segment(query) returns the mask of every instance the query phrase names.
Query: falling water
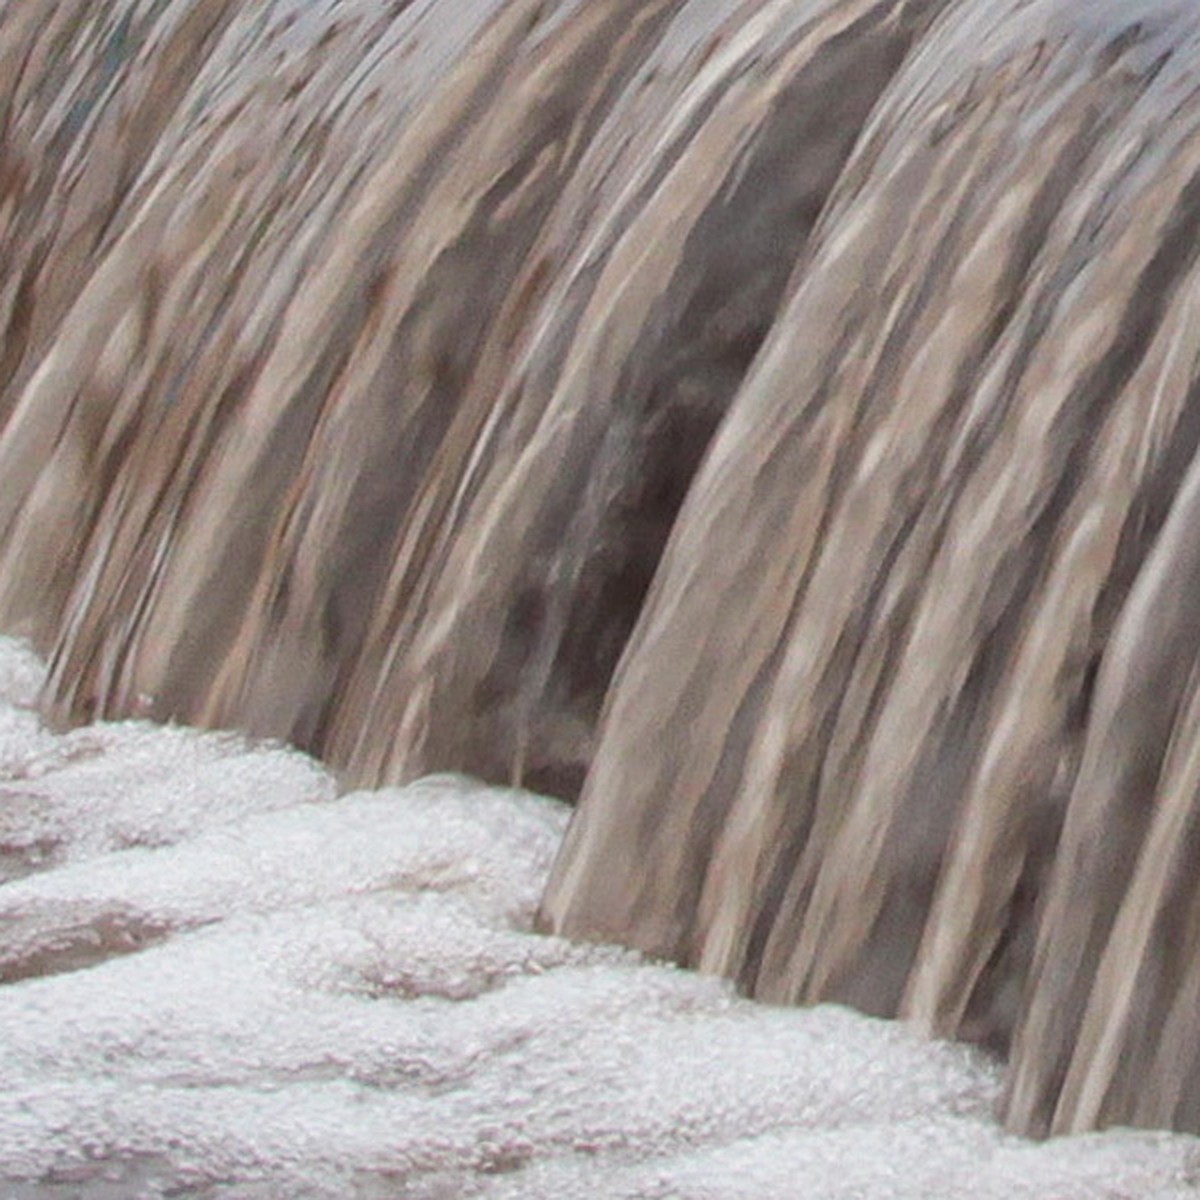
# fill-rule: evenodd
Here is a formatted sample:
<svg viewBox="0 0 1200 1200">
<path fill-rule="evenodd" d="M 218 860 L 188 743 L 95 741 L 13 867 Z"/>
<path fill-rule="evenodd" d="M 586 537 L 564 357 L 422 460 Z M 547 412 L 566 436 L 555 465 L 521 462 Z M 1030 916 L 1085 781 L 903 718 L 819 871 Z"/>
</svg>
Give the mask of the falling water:
<svg viewBox="0 0 1200 1200">
<path fill-rule="evenodd" d="M 1200 1183 L 1200 1148 L 1192 1137 L 1127 1131 L 1035 1144 L 1004 1135 L 992 1115 L 1001 1084 L 998 1068 L 967 1049 L 837 1007 L 771 1008 L 736 999 L 723 981 L 640 961 L 631 952 L 533 934 L 530 923 L 569 812 L 563 803 L 449 776 L 338 797 L 330 774 L 297 752 L 233 736 L 137 722 L 88 724 L 62 736 L 44 728 L 29 707 L 40 669 L 22 646 L 0 638 L 0 1096 L 0 1194 L 7 1200 L 635 1200 L 1107 1200 L 1193 1200 Z"/>
<path fill-rule="evenodd" d="M 1010 1130 L 1040 1135 L 1126 1125 L 1200 1132 L 1200 674 L 1200 538 L 1200 83 L 1200 12 L 1186 0 L 119 0 L 0 3 L 0 629 L 30 640 L 49 663 L 38 705 L 58 733 L 16 708 L 21 743 L 0 764 L 0 965 L 14 1024 L 35 1029 L 15 1052 L 18 1106 L 51 1116 L 0 1168 L 28 1180 L 115 1149 L 105 1133 L 52 1149 L 52 1132 L 125 1100 L 68 1084 L 69 1066 L 93 1072 L 118 1009 L 146 996 L 143 1032 L 111 1033 L 111 1055 L 135 1062 L 177 1011 L 178 978 L 279 945 L 276 974 L 241 978 L 245 1029 L 299 1010 L 337 988 L 473 1002 L 503 979 L 561 967 L 612 990 L 731 1018 L 807 1063 L 802 1017 L 734 1006 L 720 985 L 529 931 L 624 945 L 734 980 L 748 996 L 793 1005 L 833 1002 L 979 1046 L 1007 1063 L 999 1106 Z M 184 1118 L 150 1119 L 168 1087 L 227 1086 L 229 1065 L 191 1076 L 183 1041 L 160 1079 L 131 1066 L 125 1082 L 148 1106 L 122 1124 L 145 1187 L 186 1185 Z M 378 1083 L 392 1043 L 381 1033 L 367 1064 L 294 1047 L 246 1065 L 255 1094 L 318 1069 L 380 1092 L 371 1121 L 406 1122 L 469 1068 L 431 1065 L 427 1093 Z M 483 1132 L 448 1109 L 443 1182 L 432 1144 L 329 1186 L 465 1196 L 489 1168 Z M 561 812 L 524 796 L 444 783 L 342 798 L 309 759 L 224 736 L 93 722 L 133 716 L 287 741 L 326 760 L 345 790 L 453 771 L 578 802 L 560 850 Z M 517 1184 L 556 1195 L 547 1147 L 614 1149 L 565 1099 L 500 1156 Z M 788 1125 L 769 1103 L 758 1116 L 659 1141 L 626 1129 L 630 1195 L 653 1195 L 643 1159 Z M 944 1048 L 953 1078 L 920 1113 L 935 1124 L 993 1099 L 987 1069 Z M 443 1026 L 436 1058 L 463 1037 L 492 1071 L 501 1027 L 532 1037 L 500 1004 L 500 1026 Z M 94 1042 L 72 1050 L 28 1015 L 47 1007 L 80 1015 Z M 396 920 L 471 947 L 430 965 Z M 303 888 L 282 865 L 292 836 L 347 864 L 344 876 L 310 850 Z M 71 783 L 75 753 L 115 764 L 101 792 Z M 284 873 L 281 898 L 253 899 L 257 854 Z M 235 883 L 227 851 L 204 840 L 232 836 L 254 848 Z M 255 764 L 181 791 L 163 779 Z M 826 1079 L 779 1066 L 780 1095 Z M 67 779 L 61 796 L 26 783 L 48 771 Z M 466 862 L 484 859 L 485 916 Z M 342 921 L 361 892 L 382 906 Z M 38 1090 L 48 1060 L 65 1082 Z M 227 1163 L 196 1186 L 237 1178 Z M 92 1001 L 94 979 L 123 1001 Z"/>
</svg>

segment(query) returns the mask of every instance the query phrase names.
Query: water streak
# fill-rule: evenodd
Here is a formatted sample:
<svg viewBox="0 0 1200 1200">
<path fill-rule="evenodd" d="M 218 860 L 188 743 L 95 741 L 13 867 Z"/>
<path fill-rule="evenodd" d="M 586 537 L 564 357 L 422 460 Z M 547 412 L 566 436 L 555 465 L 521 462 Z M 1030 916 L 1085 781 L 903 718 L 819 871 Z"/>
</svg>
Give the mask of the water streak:
<svg viewBox="0 0 1200 1200">
<path fill-rule="evenodd" d="M 244 729 L 312 749 L 356 783 L 403 781 L 448 768 L 581 800 L 540 910 L 548 929 L 625 943 L 735 978 L 753 996 L 790 1002 L 842 1001 L 1008 1054 L 1007 1120 L 1030 1133 L 1127 1123 L 1200 1130 L 1200 892 L 1195 884 L 1199 469 L 1200 17 L 1176 0 L 493 0 L 72 1 L 0 6 L 0 626 L 31 637 L 52 661 L 43 707 L 59 721 L 133 715 Z M 141 946 L 156 930 L 117 924 L 111 934 Z"/>
<path fill-rule="evenodd" d="M 138 723 L 95 724 L 55 736 L 25 707 L 38 666 L 26 649 L 0 638 L 0 1188 L 7 1200 L 126 1200 L 144 1198 L 355 1200 L 760 1200 L 764 1197 L 895 1200 L 1109 1199 L 1119 1190 L 1142 1200 L 1189 1200 L 1200 1172 L 1195 1138 L 1124 1131 L 1035 1146 L 1004 1135 L 990 1114 L 1000 1085 L 998 1070 L 961 1046 L 931 1045 L 909 1030 L 834 1007 L 775 1009 L 737 1000 L 724 982 L 641 961 L 630 952 L 533 934 L 529 926 L 569 812 L 563 803 L 447 777 L 336 798 L 329 774 L 301 754 L 232 736 Z"/>
</svg>

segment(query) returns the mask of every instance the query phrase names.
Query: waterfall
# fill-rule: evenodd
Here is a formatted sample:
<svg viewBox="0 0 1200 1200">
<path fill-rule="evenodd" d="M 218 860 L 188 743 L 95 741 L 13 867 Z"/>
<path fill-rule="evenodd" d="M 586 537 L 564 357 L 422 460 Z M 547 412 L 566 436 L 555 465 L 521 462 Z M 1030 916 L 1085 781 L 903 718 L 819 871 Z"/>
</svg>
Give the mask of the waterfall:
<svg viewBox="0 0 1200 1200">
<path fill-rule="evenodd" d="M 390 785 L 449 770 L 578 802 L 538 911 L 544 931 L 631 947 L 734 980 L 749 997 L 784 1004 L 835 1002 L 985 1047 L 1008 1061 L 1003 1108 L 1010 1129 L 1039 1135 L 1127 1125 L 1200 1132 L 1200 607 L 1200 89 L 1200 11 L 1179 0 L 116 0 L 23 0 L 0 8 L 0 630 L 29 639 L 50 663 L 39 707 L 57 725 L 137 716 L 285 740 L 326 760 L 346 786 Z"/>
</svg>

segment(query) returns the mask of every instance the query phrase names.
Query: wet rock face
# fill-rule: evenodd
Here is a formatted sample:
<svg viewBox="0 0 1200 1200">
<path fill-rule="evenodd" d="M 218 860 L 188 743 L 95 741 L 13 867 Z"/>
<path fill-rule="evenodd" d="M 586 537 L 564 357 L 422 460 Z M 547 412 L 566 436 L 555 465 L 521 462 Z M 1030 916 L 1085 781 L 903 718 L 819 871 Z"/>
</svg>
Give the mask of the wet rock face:
<svg viewBox="0 0 1200 1200">
<path fill-rule="evenodd" d="M 1197 523 L 1200 186 L 1199 18 L 1187 3 L 954 0 L 438 0 L 398 3 L 120 3 L 16 6 L 0 15 L 0 621 L 52 655 L 44 706 L 63 719 L 131 714 L 240 728 L 297 742 L 367 783 L 452 768 L 582 799 L 541 909 L 555 932 L 617 940 L 735 977 L 749 993 L 778 1002 L 843 1001 L 1009 1054 L 1008 1119 L 1032 1132 L 1129 1122 L 1200 1130 L 1200 892 L 1195 883 L 1199 545 Z"/>
</svg>

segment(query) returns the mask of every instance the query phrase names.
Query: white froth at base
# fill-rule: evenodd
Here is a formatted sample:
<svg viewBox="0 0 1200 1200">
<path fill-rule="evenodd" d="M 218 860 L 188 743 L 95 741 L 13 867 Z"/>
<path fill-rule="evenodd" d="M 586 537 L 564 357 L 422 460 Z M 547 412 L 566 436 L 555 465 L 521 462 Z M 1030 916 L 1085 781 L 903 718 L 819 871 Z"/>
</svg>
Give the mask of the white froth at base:
<svg viewBox="0 0 1200 1200">
<path fill-rule="evenodd" d="M 1121 1131 L 1036 1145 L 1005 1136 L 992 1119 L 999 1072 L 965 1048 L 924 1041 L 905 1028 L 830 1006 L 805 1011 L 766 1008 L 737 999 L 723 982 L 647 962 L 616 948 L 578 945 L 530 932 L 534 909 L 569 813 L 556 802 L 449 777 L 338 798 L 330 775 L 300 753 L 231 736 L 123 722 L 52 735 L 31 712 L 41 668 L 20 644 L 0 638 L 0 1177 L 11 1200 L 188 1196 L 243 1200 L 362 1197 L 697 1200 L 1179 1200 L 1200 1195 L 1200 1142 L 1181 1136 Z"/>
</svg>

